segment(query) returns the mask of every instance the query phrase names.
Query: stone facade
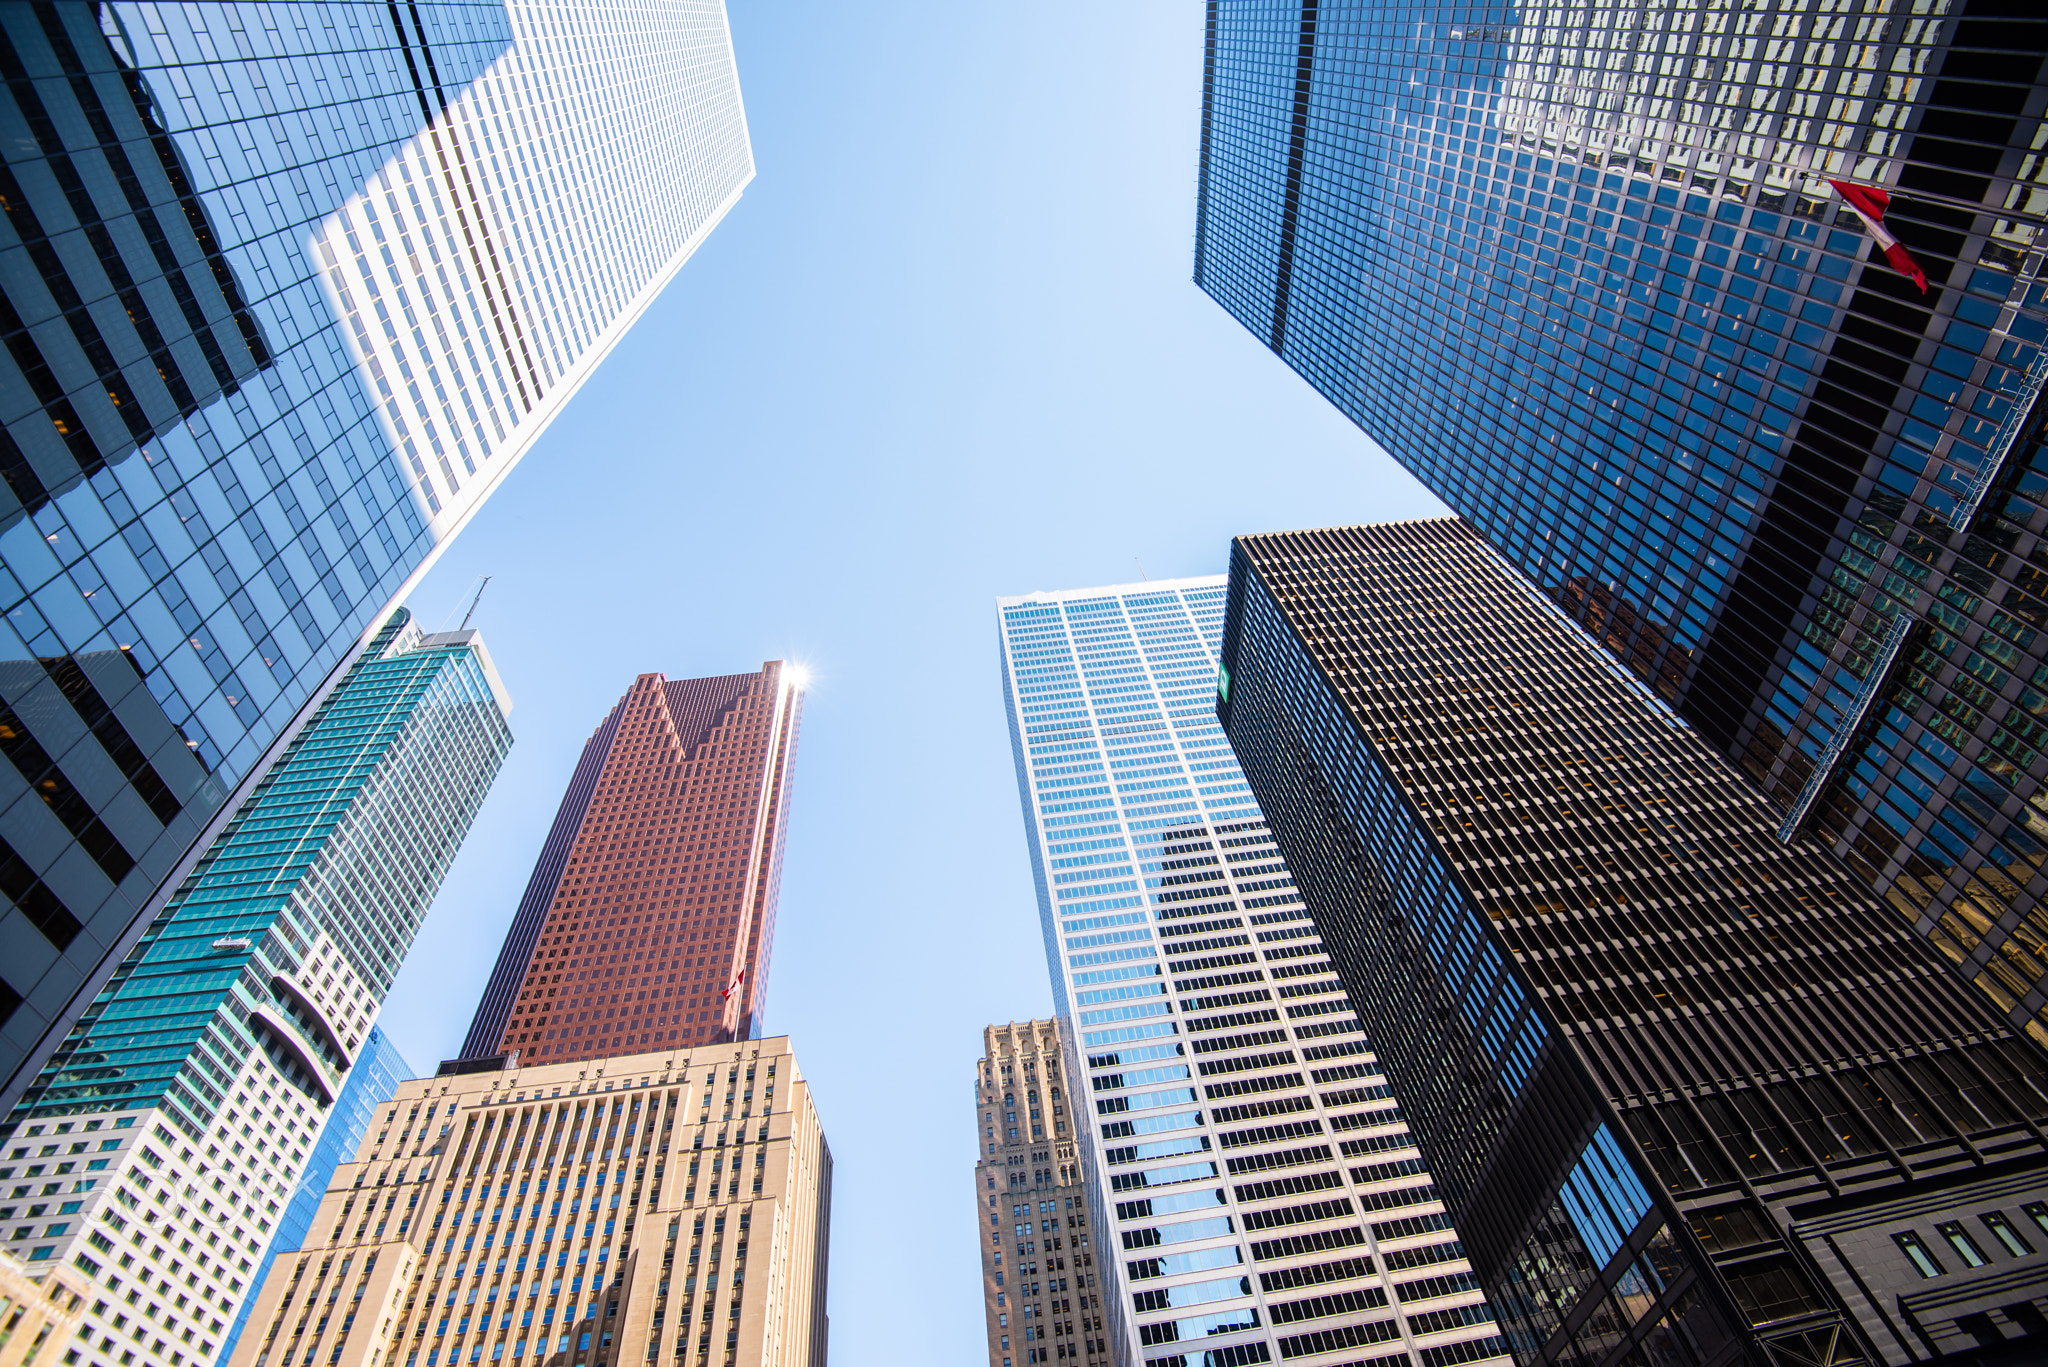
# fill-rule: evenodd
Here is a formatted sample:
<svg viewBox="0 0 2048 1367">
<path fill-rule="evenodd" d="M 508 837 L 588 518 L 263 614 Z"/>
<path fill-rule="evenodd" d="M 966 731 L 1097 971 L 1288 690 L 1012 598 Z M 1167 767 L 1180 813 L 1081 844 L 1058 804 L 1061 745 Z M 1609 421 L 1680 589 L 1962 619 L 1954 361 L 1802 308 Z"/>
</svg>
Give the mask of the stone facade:
<svg viewBox="0 0 2048 1367">
<path fill-rule="evenodd" d="M 787 1037 L 523 1068 L 498 1061 L 444 1064 L 440 1076 L 406 1082 L 380 1111 L 354 1160 L 337 1168 L 304 1249 L 277 1257 L 228 1367 L 274 1367 L 315 1361 L 335 1367 L 438 1367 L 481 1360 L 539 1367 L 824 1367 L 826 1348 L 825 1292 L 832 1168 L 829 1150 Z"/>
<path fill-rule="evenodd" d="M 978 1158 L 975 1173 L 977 1221 L 988 1221 L 981 1253 L 989 1367 L 1074 1360 L 1093 1367 L 1111 1362 L 1090 1234 L 1103 1227 L 1075 1145 L 1071 1093 L 1055 1021 L 1037 1020 L 986 1027 L 976 1081 Z"/>
</svg>

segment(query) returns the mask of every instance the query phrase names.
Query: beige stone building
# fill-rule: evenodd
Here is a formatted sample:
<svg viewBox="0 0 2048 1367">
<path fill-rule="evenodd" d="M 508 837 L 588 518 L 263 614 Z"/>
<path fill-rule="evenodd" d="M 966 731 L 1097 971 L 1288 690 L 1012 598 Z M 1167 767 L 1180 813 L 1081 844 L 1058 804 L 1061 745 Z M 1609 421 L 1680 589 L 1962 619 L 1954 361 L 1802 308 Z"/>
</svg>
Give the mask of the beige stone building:
<svg viewBox="0 0 2048 1367">
<path fill-rule="evenodd" d="M 32 1278 L 20 1260 L 0 1252 L 0 1367 L 54 1367 L 58 1364 L 77 1362 L 79 1355 L 75 1338 L 85 1310 L 85 1297 L 79 1287 L 91 1285 L 88 1280 L 60 1266 Z"/>
<path fill-rule="evenodd" d="M 304 1249 L 275 1260 L 228 1367 L 615 1367 L 822 1367 L 826 1359 L 826 1272 L 831 1191 L 831 1154 L 786 1036 L 537 1067 L 505 1062 L 443 1064 L 442 1075 L 403 1083 L 380 1109 L 354 1161 L 338 1166 Z"/>
<path fill-rule="evenodd" d="M 1071 1363 L 1083 1367 L 1108 1367 L 1113 1334 L 1104 1325 L 1094 1238 L 1101 1227 L 1075 1146 L 1074 1107 L 1054 1020 L 986 1026 L 976 1082 L 978 1156 L 975 1185 L 990 1367 L 1025 1367 L 1038 1363 Z"/>
</svg>

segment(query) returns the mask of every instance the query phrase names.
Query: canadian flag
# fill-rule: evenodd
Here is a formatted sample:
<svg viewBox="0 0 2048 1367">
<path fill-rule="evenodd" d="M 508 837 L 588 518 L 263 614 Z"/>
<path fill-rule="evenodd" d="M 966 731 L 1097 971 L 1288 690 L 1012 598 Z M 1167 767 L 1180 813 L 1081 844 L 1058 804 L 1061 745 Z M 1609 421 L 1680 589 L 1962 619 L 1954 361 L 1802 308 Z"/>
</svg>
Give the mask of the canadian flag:
<svg viewBox="0 0 2048 1367">
<path fill-rule="evenodd" d="M 731 983 L 721 993 L 722 1000 L 729 999 L 735 990 L 743 983 L 746 970 L 742 967 Z"/>
<path fill-rule="evenodd" d="M 1859 217 L 1883 251 L 1886 258 L 1895 270 L 1913 280 L 1923 295 L 1927 289 L 1927 275 L 1911 254 L 1883 224 L 1889 201 L 1889 194 L 1882 189 L 1831 179 L 1828 183 Z"/>
</svg>

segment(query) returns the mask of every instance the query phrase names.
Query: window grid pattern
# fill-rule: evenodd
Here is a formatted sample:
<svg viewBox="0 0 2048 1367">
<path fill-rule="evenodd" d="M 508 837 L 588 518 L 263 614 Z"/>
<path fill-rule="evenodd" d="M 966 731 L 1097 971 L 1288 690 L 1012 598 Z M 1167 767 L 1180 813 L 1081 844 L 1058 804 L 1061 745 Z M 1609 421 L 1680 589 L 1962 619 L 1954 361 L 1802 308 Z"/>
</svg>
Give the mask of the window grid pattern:
<svg viewBox="0 0 2048 1367">
<path fill-rule="evenodd" d="M 2048 604 L 2037 581 L 2039 388 L 2048 306 L 2041 239 L 2048 203 L 2037 94 L 2048 24 L 2030 12 L 1713 1 L 1705 4 L 1536 6 L 1211 4 L 1195 273 L 1197 282 L 1422 479 L 1787 808 L 1843 722 L 1896 612 L 1930 621 L 1889 730 L 1861 729 L 1809 823 L 2018 1025 L 2048 1040 L 2048 918 L 2044 918 L 2042 691 Z M 1889 266 L 1826 181 L 1835 177 L 1890 190 L 1888 223 L 1931 275 L 1926 294 Z"/>
<path fill-rule="evenodd" d="M 10 7 L 5 33 L 25 67 L 4 98 L 38 96 L 52 109 L 88 88 L 131 102 L 162 136 L 113 149 L 138 166 L 182 167 L 184 200 L 152 179 L 141 197 L 194 206 L 180 272 L 123 260 L 140 238 L 99 256 L 52 210 L 36 220 L 68 254 L 99 265 L 74 281 L 109 346 L 135 331 L 132 390 L 155 425 L 90 453 L 0 452 L 16 512 L 0 512 L 0 657 L 26 660 L 121 648 L 142 668 L 150 693 L 211 774 L 200 827 L 230 798 L 402 591 L 532 443 L 735 200 L 754 172 L 723 6 L 715 0 L 657 6 L 613 0 L 566 6 L 423 0 L 418 4 L 99 6 L 99 33 L 69 22 L 73 42 L 97 41 L 107 69 L 78 87 L 38 28 L 37 7 Z M 192 841 L 181 827 L 182 844 L 147 860 L 144 876 L 80 890 L 70 914 L 96 931 L 33 982 L 30 965 L 8 965 L 9 986 L 57 1020 L 80 1004 L 53 997 L 94 972 L 91 952 L 119 940 Z M 42 327 L 55 371 L 99 386 L 97 406 L 38 396 L 60 437 L 121 404 L 86 348 Z M 112 154 L 76 147 L 63 153 L 103 213 L 125 203 Z M 164 336 L 167 360 L 153 363 L 119 293 L 124 270 Z M 210 375 L 197 340 L 212 337 L 230 359 L 226 378 L 157 400 L 178 370 Z M 11 166 L 37 186 L 36 205 L 65 205 L 51 153 Z M 195 294 L 198 325 L 165 331 L 182 313 L 163 290 L 196 271 L 214 283 Z M 40 878 L 69 846 L 36 851 L 29 873 Z M 30 252 L 13 226 L 0 226 L 0 253 Z"/>
<path fill-rule="evenodd" d="M 1112 1361 L 1113 1318 L 1104 1318 L 1103 1292 L 1114 1299 L 1116 1281 L 1101 1282 L 1077 1252 L 1089 1243 L 1092 1213 L 1103 1207 L 1088 1191 L 1092 1170 L 1075 1156 L 1073 1140 L 1076 1099 L 1070 1076 L 1064 1072 L 1058 1022 L 1045 1020 L 986 1027 L 975 1083 L 976 1130 L 987 1150 L 979 1149 L 974 1174 L 975 1203 L 997 1237 L 980 1246 L 989 1367 L 1072 1360 L 1099 1367 Z M 1196 1255 L 1187 1267 L 1223 1267 L 1239 1261 L 1235 1247 Z"/>
<path fill-rule="evenodd" d="M 121 1105 L 135 1110 L 161 1105 L 194 1137 L 212 1123 L 226 1084 L 252 1054 L 273 1048 L 256 1014 L 274 1010 L 311 1043 L 310 1057 L 280 1060 L 324 1108 L 347 1069 L 512 741 L 506 709 L 473 636 L 425 639 L 403 611 L 394 615 L 232 819 L 9 1118 L 11 1124 Z M 304 966 L 316 944 L 330 945 L 356 987 L 331 1002 L 303 999 Z"/>
<path fill-rule="evenodd" d="M 1186 1367 L 1219 1352 L 1272 1362 L 1314 1351 L 1300 1321 L 1337 1313 L 1369 1325 L 1398 1361 L 1419 1361 L 1446 1345 L 1485 1359 L 1507 1351 L 1476 1288 L 1452 1296 L 1465 1315 L 1454 1323 L 1410 1319 L 1387 1290 L 1403 1256 L 1427 1250 L 1440 1272 L 1464 1268 L 1463 1251 L 1415 1154 L 1407 1125 L 1213 714 L 1226 580 L 1212 577 L 1000 600 L 1005 690 L 1055 995 L 1079 1112 L 1028 1134 L 1083 1170 L 1095 1242 L 1062 1256 L 1009 1226 L 988 1230 L 990 1266 L 1029 1280 L 1078 1271 L 1108 1302 L 1103 1324 L 1155 1367 Z M 1005 1145 L 1010 1127 L 1000 1114 L 983 1123 L 983 1149 Z M 1396 1161 L 1387 1172 L 1346 1164 L 1362 1154 Z M 1195 1302 L 1235 1302 L 1188 1313 Z"/>
<path fill-rule="evenodd" d="M 340 1164 L 350 1160 L 370 1129 L 380 1106 L 392 1099 L 399 1083 L 410 1078 L 414 1072 L 379 1026 L 373 1026 L 349 1074 L 333 1111 L 318 1139 L 278 1221 L 277 1232 L 264 1249 L 249 1284 L 260 1288 L 277 1256 L 300 1249 L 311 1231 L 320 1201 Z M 230 1361 L 254 1302 L 244 1298 L 220 1348 L 218 1362 Z"/>
<path fill-rule="evenodd" d="M 471 1025 L 461 1058 L 509 1056 L 553 1062 L 759 1036 L 768 988 L 803 700 L 800 676 L 782 662 L 769 662 L 758 673 L 675 680 L 642 674 L 587 744 Z"/>
<path fill-rule="evenodd" d="M 393 1079 L 373 1024 L 393 976 L 510 745 L 506 698 L 475 632 L 422 635 L 403 611 L 392 616 L 241 806 L 9 1115 L 0 1189 L 0 1246 L 31 1263 L 68 1263 L 98 1285 L 74 1350 L 88 1367 L 182 1367 L 211 1359 L 238 1317 L 271 1237 L 294 1228 L 290 1203 L 310 1164 L 332 1166 L 340 1154 L 315 1142 L 348 1131 L 352 1080 L 388 1091 Z"/>
<path fill-rule="evenodd" d="M 1957 1153 L 2040 1154 L 2035 1128 L 2048 1108 L 2033 1055 L 1830 855 L 1777 841 L 1773 816 L 1750 785 L 1461 522 L 1445 520 L 1240 539 L 1234 552 L 1224 720 L 1369 1029 L 1384 1039 L 1386 1066 L 1445 1200 L 1518 1343 L 1532 1352 L 1571 1339 L 1597 1357 L 1651 1323 L 1710 1354 L 1718 1320 L 1751 1303 L 1717 1284 L 1664 1217 L 1729 1199 L 1771 1206 L 1934 1174 Z M 1536 1066 L 1525 1073 L 1482 1022 L 1499 989 L 1467 966 L 1491 952 L 1516 990 L 1541 1003 Z M 1592 1162 L 1587 1133 L 1597 1127 L 1634 1141 L 1603 1166 L 1660 1196 L 1654 1212 L 1620 1199 L 1602 1222 L 1564 1173 Z M 1808 1286 L 1804 1314 L 1840 1315 Z"/>
<path fill-rule="evenodd" d="M 726 1367 L 739 1361 L 797 1365 L 822 1356 L 824 1246 L 828 1230 L 832 1162 L 808 1089 L 784 1038 L 709 1049 L 605 1058 L 602 1077 L 579 1063 L 404 1081 L 323 1195 L 306 1248 L 279 1258 L 255 1298 L 247 1334 L 260 1342 L 250 1361 L 269 1367 L 345 1351 L 364 1354 L 384 1334 L 383 1360 L 421 1367 L 576 1356 L 596 1366 Z M 714 1094 L 737 1098 L 740 1113 L 712 1126 L 696 1119 Z"/>
<path fill-rule="evenodd" d="M 403 41 L 382 4 L 300 7 L 276 24 L 233 6 L 97 8 L 9 6 L 5 30 L 29 90 L 9 87 L 17 112 L 30 96 L 52 114 L 71 104 L 108 110 L 117 147 L 69 146 L 64 168 L 41 146 L 9 152 L 10 172 L 72 208 L 55 183 L 70 180 L 105 215 L 126 204 L 138 233 L 108 234 L 109 256 L 94 250 L 92 222 L 39 211 L 37 221 L 60 260 L 81 262 L 68 281 L 111 348 L 124 328 L 118 276 L 125 273 L 170 352 L 163 362 L 120 353 L 129 387 L 151 418 L 166 375 L 189 372 L 193 401 L 143 433 L 126 455 L 101 437 L 67 476 L 31 440 L 7 475 L 0 522 L 0 659 L 27 661 L 119 653 L 138 666 L 148 693 L 206 776 L 186 800 L 186 817 L 136 855 L 140 870 L 119 881 L 64 877 L 73 842 L 39 841 L 24 857 L 91 932 L 47 964 L 28 958 L 0 967 L 8 985 L 33 1002 L 40 1029 L 0 1046 L 4 1094 L 15 1098 L 105 977 L 108 946 L 132 944 L 136 917 L 159 906 L 193 842 L 393 604 L 432 548 L 422 518 L 393 469 L 303 249 L 309 230 L 426 121 L 405 62 L 424 31 L 445 79 L 467 83 L 511 41 L 501 6 L 423 2 Z M 146 216 L 125 192 L 124 164 L 149 202 L 150 166 L 179 169 L 184 192 Z M 61 388 L 87 357 L 66 353 L 66 328 L 39 328 L 44 364 Z M 237 293 L 268 363 L 249 371 L 239 328 L 207 301 Z M 177 206 L 191 232 L 162 231 L 167 270 L 142 229 Z M 22 272 L 10 271 L 9 297 L 25 321 L 38 313 Z M 79 429 L 42 393 L 44 425 L 93 432 L 86 403 Z M 158 290 L 202 271 L 214 285 L 188 285 L 193 310 Z M 0 249 L 16 261 L 33 247 L 13 224 L 0 230 Z M 223 382 L 197 346 L 209 334 L 223 353 Z M 45 292 L 66 277 L 37 271 Z"/>
</svg>

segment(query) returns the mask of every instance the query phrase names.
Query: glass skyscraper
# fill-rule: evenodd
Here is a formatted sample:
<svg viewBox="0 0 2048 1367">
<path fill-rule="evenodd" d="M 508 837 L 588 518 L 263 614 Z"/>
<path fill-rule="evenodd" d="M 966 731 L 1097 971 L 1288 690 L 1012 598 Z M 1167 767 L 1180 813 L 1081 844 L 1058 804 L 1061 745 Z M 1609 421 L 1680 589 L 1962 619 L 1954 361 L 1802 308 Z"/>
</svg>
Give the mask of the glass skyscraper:
<svg viewBox="0 0 2048 1367">
<path fill-rule="evenodd" d="M 2048 194 L 2038 112 L 2048 23 L 2038 7 L 1948 0 L 1907 7 L 1814 8 L 1791 0 L 1503 5 L 1215 0 L 1209 9 L 1195 277 L 1199 284 L 1464 517 L 1770 794 L 1782 838 L 1816 837 L 1864 876 L 2017 1026 L 2048 1042 L 2048 789 L 2048 595 L 2041 396 L 2048 288 L 2040 273 Z M 1926 289 L 1889 262 L 1831 181 L 1890 194 L 1884 221 L 1926 274 Z"/>
<path fill-rule="evenodd" d="M 394 613 L 243 803 L 6 1119 L 0 1166 L 0 1244 L 32 1268 L 69 1262 L 104 1288 L 77 1347 L 93 1367 L 185 1367 L 215 1354 L 309 1160 L 309 1149 L 339 1101 L 402 959 L 510 745 L 509 699 L 475 631 L 423 635 L 403 610 Z"/>
<path fill-rule="evenodd" d="M 268 1245 L 250 1279 L 250 1285 L 259 1288 L 278 1255 L 302 1249 L 311 1231 L 318 1207 L 339 1165 L 351 1159 L 366 1138 L 379 1106 L 395 1097 L 399 1083 L 413 1078 L 413 1071 L 379 1026 L 372 1026 L 320 1133 Z M 215 1359 L 226 1364 L 249 1318 L 253 1297 L 245 1297 Z"/>
<path fill-rule="evenodd" d="M 0 6 L 0 122 L 18 132 L 4 152 L 0 390 L 0 865 L 0 1108 L 12 1103 L 250 784 L 375 628 L 735 201 L 754 171 L 724 11 L 718 0 L 549 4 L 424 0 L 413 3 Z"/>
<path fill-rule="evenodd" d="M 1505 1357 L 1507 1348 L 1386 1075 L 1213 714 L 1226 581 L 1218 576 L 1003 598 L 998 605 L 1004 687 L 1050 975 L 1066 1053 L 1065 1091 L 989 1112 L 981 1139 L 984 1161 L 1027 1141 L 1025 1170 L 1079 1167 L 1091 1210 L 1045 1209 L 1040 1189 L 999 1195 L 983 1266 L 1060 1303 L 1058 1315 L 1010 1338 L 1017 1365 L 1102 1353 L 1156 1367 L 1223 1367 L 1292 1360 L 1441 1367 Z"/>
<path fill-rule="evenodd" d="M 1239 538 L 1234 547 L 1218 712 L 1369 1034 L 1518 1361 L 1582 1364 L 1846 1364 L 2037 1361 L 2048 1344 L 2047 1070 L 2040 1049 L 2010 1027 L 1835 856 L 1810 844 L 1784 846 L 1763 796 L 1461 521 L 1440 520 Z"/>
</svg>

